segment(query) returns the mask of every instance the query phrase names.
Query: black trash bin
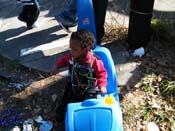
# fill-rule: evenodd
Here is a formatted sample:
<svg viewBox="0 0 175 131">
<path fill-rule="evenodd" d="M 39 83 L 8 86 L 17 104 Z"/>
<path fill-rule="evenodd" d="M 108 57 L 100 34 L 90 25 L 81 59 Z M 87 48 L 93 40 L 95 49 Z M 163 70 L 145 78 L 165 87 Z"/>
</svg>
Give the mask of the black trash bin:
<svg viewBox="0 0 175 131">
<path fill-rule="evenodd" d="M 145 47 L 148 43 L 150 39 L 151 31 L 150 24 L 152 16 L 154 1 L 155 0 L 131 0 L 130 9 L 131 7 L 130 12 L 129 22 L 128 35 L 127 42 L 128 42 L 130 49 L 136 49 L 142 46 Z"/>
</svg>

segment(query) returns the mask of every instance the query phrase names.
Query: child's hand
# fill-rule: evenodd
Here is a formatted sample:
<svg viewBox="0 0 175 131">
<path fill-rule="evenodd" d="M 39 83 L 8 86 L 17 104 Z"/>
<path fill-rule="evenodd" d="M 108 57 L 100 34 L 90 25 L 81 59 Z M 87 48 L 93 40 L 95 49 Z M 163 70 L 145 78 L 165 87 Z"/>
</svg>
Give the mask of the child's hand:
<svg viewBox="0 0 175 131">
<path fill-rule="evenodd" d="M 107 91 L 105 87 L 100 87 L 100 92 L 104 94 L 108 92 Z"/>
<path fill-rule="evenodd" d="M 59 69 L 57 65 L 54 65 L 51 70 L 51 74 L 53 75 L 57 75 L 55 74 L 59 73 Z"/>
</svg>

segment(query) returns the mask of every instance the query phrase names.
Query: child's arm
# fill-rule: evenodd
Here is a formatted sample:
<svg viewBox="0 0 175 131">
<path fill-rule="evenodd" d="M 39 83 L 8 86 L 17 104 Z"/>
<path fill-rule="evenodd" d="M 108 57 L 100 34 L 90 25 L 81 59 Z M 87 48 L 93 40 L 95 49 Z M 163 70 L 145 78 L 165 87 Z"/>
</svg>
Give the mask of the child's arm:
<svg viewBox="0 0 175 131">
<path fill-rule="evenodd" d="M 52 67 L 51 72 L 54 76 L 55 75 L 58 73 L 59 73 L 59 69 L 65 67 L 69 65 L 69 60 L 71 59 L 71 55 L 69 54 L 66 55 L 56 61 L 56 64 Z"/>
<path fill-rule="evenodd" d="M 59 67 L 56 63 L 52 68 L 51 70 L 51 74 L 53 75 L 57 75 L 55 74 L 59 73 Z"/>
<path fill-rule="evenodd" d="M 107 92 L 106 88 L 107 84 L 107 73 L 106 69 L 105 69 L 102 61 L 97 59 L 98 58 L 95 58 L 92 66 L 93 66 L 95 72 L 95 76 L 97 80 L 97 85 L 100 90 L 102 93 L 106 93 Z"/>
</svg>

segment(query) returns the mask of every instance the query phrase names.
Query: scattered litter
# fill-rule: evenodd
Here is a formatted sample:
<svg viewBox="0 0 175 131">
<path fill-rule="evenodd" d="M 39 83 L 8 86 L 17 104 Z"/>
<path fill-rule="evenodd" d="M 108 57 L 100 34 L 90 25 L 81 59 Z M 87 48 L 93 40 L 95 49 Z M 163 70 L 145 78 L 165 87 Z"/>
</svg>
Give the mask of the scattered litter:
<svg viewBox="0 0 175 131">
<path fill-rule="evenodd" d="M 39 116 L 34 120 L 38 123 L 44 123 L 45 122 L 41 116 Z"/>
<path fill-rule="evenodd" d="M 32 82 L 33 81 L 29 81 L 27 82 L 18 82 L 20 83 L 14 82 L 10 82 L 8 85 L 9 88 L 14 88 L 14 87 L 19 90 L 20 90 L 25 87 L 31 84 Z"/>
<path fill-rule="evenodd" d="M 17 126 L 16 126 L 10 131 L 20 131 L 20 128 Z"/>
<path fill-rule="evenodd" d="M 1 117 L 0 115 L 0 126 L 7 127 L 17 125 L 19 124 L 21 117 L 22 119 L 22 114 L 19 114 L 16 110 L 12 108 L 8 108 L 4 113 Z"/>
<path fill-rule="evenodd" d="M 10 126 L 10 131 L 34 131 L 36 128 L 34 127 L 34 123 L 33 119 L 30 118 L 24 121 L 23 124 L 22 128 L 24 129 L 21 130 L 19 124 L 21 125 L 20 121 L 19 121 L 22 117 L 22 115 L 17 113 L 15 109 L 10 108 L 8 109 L 7 109 L 5 113 L 1 116 L 0 117 L 0 127 L 4 127 L 9 128 Z M 36 116 L 35 122 L 40 123 L 39 130 L 40 131 L 51 131 L 51 130 L 53 127 L 53 123 L 50 121 L 44 121 L 42 117 L 43 116 L 38 116 L 37 118 Z"/>
<path fill-rule="evenodd" d="M 152 122 L 149 122 L 147 125 L 147 130 L 150 131 L 160 131 L 159 128 L 156 123 Z"/>
<path fill-rule="evenodd" d="M 23 126 L 23 131 L 32 131 L 33 121 L 32 119 L 28 119 L 24 121 Z"/>
<path fill-rule="evenodd" d="M 137 49 L 133 52 L 132 56 L 133 55 L 134 57 L 139 56 L 141 58 L 145 53 L 144 49 L 145 48 L 141 47 Z"/>
<path fill-rule="evenodd" d="M 41 124 L 39 128 L 39 131 L 50 131 L 53 127 L 53 123 L 50 121 L 44 121 L 42 117 L 43 116 L 39 116 L 34 120 L 38 123 L 42 123 Z"/>
<path fill-rule="evenodd" d="M 43 121 L 45 122 L 41 124 L 39 128 L 39 131 L 50 131 L 52 129 L 53 125 L 51 121 Z"/>
<path fill-rule="evenodd" d="M 23 84 L 19 83 L 9 83 L 8 86 L 10 88 L 15 87 L 17 89 L 21 89 L 25 86 Z"/>
</svg>

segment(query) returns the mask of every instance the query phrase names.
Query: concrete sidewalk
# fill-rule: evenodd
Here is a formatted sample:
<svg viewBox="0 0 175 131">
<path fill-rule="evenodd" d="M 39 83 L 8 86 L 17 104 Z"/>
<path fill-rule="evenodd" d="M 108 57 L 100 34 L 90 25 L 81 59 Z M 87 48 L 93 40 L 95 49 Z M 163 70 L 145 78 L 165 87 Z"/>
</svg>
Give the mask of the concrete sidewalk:
<svg viewBox="0 0 175 131">
<path fill-rule="evenodd" d="M 31 30 L 27 30 L 24 23 L 20 22 L 17 17 L 22 7 L 23 6 L 15 1 L 7 0 L 1 0 L 0 3 L 1 6 L 0 11 L 0 55 L 8 58 L 12 60 L 17 60 L 21 64 L 27 67 L 35 69 L 41 71 L 45 72 L 49 72 L 52 66 L 55 62 L 57 58 L 58 58 L 68 51 L 68 47 L 69 39 L 70 34 L 68 34 L 63 30 L 61 28 L 58 23 L 54 18 L 54 15 L 60 11 L 64 7 L 65 3 L 60 0 L 49 1 L 47 0 L 39 1 L 41 8 L 41 13 L 38 20 L 38 27 Z M 116 42 L 105 46 L 107 46 L 111 52 L 116 68 L 117 74 L 117 78 L 119 85 L 126 85 L 130 80 L 132 76 L 133 78 L 134 73 L 138 74 L 137 63 L 132 62 L 128 62 L 127 59 L 129 55 L 121 42 Z M 106 18 L 106 23 L 110 24 L 114 19 L 117 19 L 119 24 L 123 26 L 128 26 L 129 16 L 128 18 L 129 4 L 126 0 L 117 0 L 109 2 L 109 7 Z M 174 13 L 175 9 L 175 0 L 168 0 L 170 1 L 162 0 L 156 0 L 154 7 L 155 9 L 153 17 L 162 18 L 166 17 L 169 19 L 174 19 L 175 17 Z M 169 12 L 167 13 L 167 7 Z M 166 12 L 162 12 L 164 9 Z M 167 15 L 161 15 L 165 13 Z"/>
</svg>

